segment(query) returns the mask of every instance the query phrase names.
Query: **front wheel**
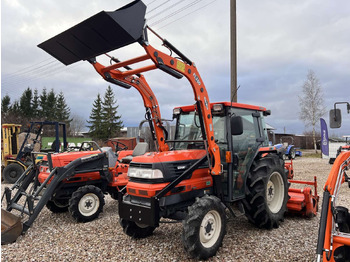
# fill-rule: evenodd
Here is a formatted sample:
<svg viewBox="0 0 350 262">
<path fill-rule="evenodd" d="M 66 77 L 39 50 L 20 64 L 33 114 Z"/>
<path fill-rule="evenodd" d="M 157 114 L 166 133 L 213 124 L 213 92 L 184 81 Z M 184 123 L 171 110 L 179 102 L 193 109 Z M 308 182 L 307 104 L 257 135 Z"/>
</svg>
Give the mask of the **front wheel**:
<svg viewBox="0 0 350 262">
<path fill-rule="evenodd" d="M 155 229 L 155 227 L 150 226 L 138 223 L 124 219 L 119 219 L 119 222 L 123 229 L 124 233 L 133 238 L 139 239 L 140 238 L 145 238 L 153 234 L 153 232 Z"/>
<path fill-rule="evenodd" d="M 201 198 L 198 198 L 194 204 L 188 208 L 188 214 L 183 223 L 183 227 L 182 240 L 186 251 L 193 257 L 200 259 L 206 259 L 215 255 L 217 251 L 222 244 L 223 239 L 226 233 L 226 218 L 225 209 L 219 198 L 212 196 L 205 196 Z"/>
<path fill-rule="evenodd" d="M 243 202 L 248 220 L 260 228 L 265 228 L 270 229 L 274 227 L 277 228 L 280 222 L 284 219 L 284 215 L 287 210 L 288 192 L 289 184 L 286 177 L 284 174 L 283 161 L 276 155 L 270 155 L 254 161 L 248 175 L 246 189 L 246 197 Z"/>
<path fill-rule="evenodd" d="M 62 213 L 68 211 L 68 209 L 69 205 L 68 200 L 49 200 L 46 205 L 46 206 L 51 212 L 56 213 Z"/>
<path fill-rule="evenodd" d="M 22 174 L 24 171 L 23 167 L 16 163 L 10 163 L 4 168 L 3 172 L 3 176 L 4 180 L 11 184 L 15 183 Z"/>
<path fill-rule="evenodd" d="M 104 195 L 101 189 L 97 187 L 92 185 L 87 185 L 89 186 L 84 186 L 79 188 L 73 193 L 71 198 L 69 201 L 69 211 L 74 219 L 78 222 L 88 222 L 93 220 L 97 218 L 102 211 L 105 203 Z"/>
</svg>

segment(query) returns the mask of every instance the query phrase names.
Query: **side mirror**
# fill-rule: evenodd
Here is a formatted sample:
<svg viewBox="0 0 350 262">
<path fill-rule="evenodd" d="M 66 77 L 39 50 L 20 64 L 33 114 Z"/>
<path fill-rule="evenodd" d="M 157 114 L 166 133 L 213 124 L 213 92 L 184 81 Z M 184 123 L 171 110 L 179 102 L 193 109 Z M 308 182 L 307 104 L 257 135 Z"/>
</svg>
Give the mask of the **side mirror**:
<svg viewBox="0 0 350 262">
<path fill-rule="evenodd" d="M 230 121 L 231 127 L 231 135 L 241 135 L 243 132 L 243 124 L 242 117 L 240 116 L 233 116 Z"/>
<path fill-rule="evenodd" d="M 340 128 L 341 126 L 342 118 L 341 114 L 341 110 L 339 109 L 331 109 L 329 113 L 329 117 L 330 125 L 331 128 Z"/>
</svg>

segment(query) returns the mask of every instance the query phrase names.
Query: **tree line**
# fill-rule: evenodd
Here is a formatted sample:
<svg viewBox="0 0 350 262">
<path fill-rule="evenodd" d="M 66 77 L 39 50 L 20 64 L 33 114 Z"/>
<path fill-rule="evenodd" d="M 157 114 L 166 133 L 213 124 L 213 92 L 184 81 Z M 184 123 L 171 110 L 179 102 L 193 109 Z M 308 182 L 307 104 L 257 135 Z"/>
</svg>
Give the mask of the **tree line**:
<svg viewBox="0 0 350 262">
<path fill-rule="evenodd" d="M 38 89 L 33 90 L 29 87 L 24 91 L 18 100 L 12 101 L 9 95 L 5 95 L 1 101 L 1 119 L 2 123 L 7 123 L 20 124 L 25 127 L 31 121 L 55 121 L 67 123 L 67 131 L 70 135 L 75 136 L 83 130 L 84 126 L 89 127 L 89 136 L 96 140 L 105 140 L 120 135 L 120 131 L 123 126 L 123 122 L 117 112 L 118 106 L 112 88 L 108 86 L 102 99 L 99 93 L 93 103 L 90 117 L 88 121 L 83 120 L 80 116 L 75 115 L 71 116 L 71 112 L 70 108 L 67 104 L 63 92 L 56 94 L 53 88 L 49 92 L 45 87 L 39 95 Z M 52 128 L 47 128 L 48 130 L 44 135 L 52 136 L 53 132 Z"/>
<path fill-rule="evenodd" d="M 70 117 L 70 109 L 66 102 L 66 100 L 62 91 L 58 94 L 56 94 L 53 88 L 48 92 L 45 87 L 40 94 L 37 89 L 32 90 L 29 86 L 22 94 L 19 99 L 12 102 L 10 96 L 6 95 L 2 98 L 1 105 L 1 117 L 2 123 L 13 123 L 27 125 L 31 121 L 57 121 L 69 124 L 71 120 Z"/>
</svg>

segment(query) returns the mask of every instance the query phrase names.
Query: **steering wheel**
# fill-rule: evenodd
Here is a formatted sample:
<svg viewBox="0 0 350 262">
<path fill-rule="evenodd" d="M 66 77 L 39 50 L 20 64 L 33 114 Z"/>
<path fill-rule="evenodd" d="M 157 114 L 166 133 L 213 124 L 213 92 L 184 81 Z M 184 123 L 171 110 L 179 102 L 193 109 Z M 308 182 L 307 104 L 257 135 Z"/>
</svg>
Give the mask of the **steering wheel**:
<svg viewBox="0 0 350 262">
<path fill-rule="evenodd" d="M 110 141 L 115 147 L 115 152 L 118 152 L 123 150 L 127 150 L 128 148 L 124 143 L 117 141 Z"/>
</svg>

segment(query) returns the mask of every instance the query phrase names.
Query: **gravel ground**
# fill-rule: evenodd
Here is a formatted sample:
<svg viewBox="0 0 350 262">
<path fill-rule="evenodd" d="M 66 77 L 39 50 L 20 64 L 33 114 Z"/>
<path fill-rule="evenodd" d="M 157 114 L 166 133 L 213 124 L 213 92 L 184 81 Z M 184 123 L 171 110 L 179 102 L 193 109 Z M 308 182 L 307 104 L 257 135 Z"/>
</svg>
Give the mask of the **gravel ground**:
<svg viewBox="0 0 350 262">
<path fill-rule="evenodd" d="M 15 243 L 1 247 L 1 261 L 148 261 L 192 261 L 184 251 L 181 241 L 182 225 L 178 223 L 174 224 L 163 224 L 155 230 L 153 235 L 145 239 L 133 240 L 124 234 L 118 222 L 118 207 L 116 201 L 106 195 L 106 204 L 103 212 L 97 220 L 87 223 L 77 223 L 70 217 L 69 213 L 55 214 L 44 208 L 32 226 L 24 236 L 20 236 Z M 227 232 L 222 245 L 216 256 L 207 261 L 314 261 L 320 213 L 315 218 L 309 219 L 287 215 L 285 220 L 278 229 L 268 230 L 258 229 L 248 222 L 245 217 L 235 218 L 230 217 L 227 226 Z M 331 168 L 327 160 L 312 158 L 299 158 L 294 161 L 295 179 L 312 180 L 315 174 L 318 180 L 318 192 L 321 197 L 319 206 L 321 206 L 323 186 Z M 343 184 L 342 191 L 342 198 L 339 203 L 345 206 L 349 205 L 350 190 Z M 2 192 L 6 185 L 1 185 Z"/>
</svg>

